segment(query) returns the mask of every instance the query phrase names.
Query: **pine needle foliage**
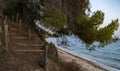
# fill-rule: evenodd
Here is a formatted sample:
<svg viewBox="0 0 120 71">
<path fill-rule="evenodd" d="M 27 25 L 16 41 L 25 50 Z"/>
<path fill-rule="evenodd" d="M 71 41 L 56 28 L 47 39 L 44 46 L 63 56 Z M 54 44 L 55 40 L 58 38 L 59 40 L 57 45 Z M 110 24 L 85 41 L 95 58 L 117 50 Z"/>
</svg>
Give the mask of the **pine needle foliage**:
<svg viewBox="0 0 120 71">
<path fill-rule="evenodd" d="M 102 11 L 98 10 L 99 11 L 94 12 L 91 16 L 87 15 L 80 16 L 77 18 L 75 28 L 76 26 L 74 33 L 80 37 L 87 45 L 89 45 L 96 41 L 96 42 L 100 42 L 100 45 L 104 45 L 103 46 L 109 43 L 114 42 L 117 38 L 115 37 L 114 39 L 113 35 L 115 31 L 116 30 L 117 30 L 119 25 L 118 20 L 119 19 L 113 20 L 112 21 L 109 25 L 108 25 L 102 28 L 100 28 L 100 25 L 102 25 L 104 20 L 104 13 Z"/>
</svg>

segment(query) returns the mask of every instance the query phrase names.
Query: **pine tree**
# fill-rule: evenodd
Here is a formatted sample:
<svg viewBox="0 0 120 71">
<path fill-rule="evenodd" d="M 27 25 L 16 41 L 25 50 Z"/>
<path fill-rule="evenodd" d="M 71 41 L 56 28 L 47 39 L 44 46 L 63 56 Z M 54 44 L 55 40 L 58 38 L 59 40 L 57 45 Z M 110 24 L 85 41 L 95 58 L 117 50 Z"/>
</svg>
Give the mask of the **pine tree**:
<svg viewBox="0 0 120 71">
<path fill-rule="evenodd" d="M 85 15 L 78 17 L 78 19 L 76 21 L 76 26 L 75 24 L 76 29 L 75 29 L 74 33 L 80 37 L 87 45 L 91 45 L 92 43 L 96 41 L 96 42 L 100 42 L 101 43 L 100 46 L 103 45 L 103 46 L 116 40 L 117 39 L 116 37 L 114 38 L 112 37 L 115 31 L 116 30 L 117 30 L 119 25 L 118 20 L 119 19 L 113 20 L 112 21 L 109 25 L 108 25 L 102 28 L 100 28 L 100 25 L 103 24 L 104 18 L 104 13 L 101 11 L 97 11 L 92 14 L 94 15 L 88 16 L 90 15 Z"/>
</svg>

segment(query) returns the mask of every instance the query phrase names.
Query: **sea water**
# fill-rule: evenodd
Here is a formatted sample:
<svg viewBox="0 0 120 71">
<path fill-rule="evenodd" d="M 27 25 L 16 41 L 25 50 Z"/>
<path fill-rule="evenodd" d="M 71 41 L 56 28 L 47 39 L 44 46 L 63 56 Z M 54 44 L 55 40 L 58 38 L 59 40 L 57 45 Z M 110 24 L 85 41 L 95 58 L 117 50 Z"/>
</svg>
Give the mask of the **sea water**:
<svg viewBox="0 0 120 71">
<path fill-rule="evenodd" d="M 71 53 L 80 57 L 83 57 L 98 63 L 102 63 L 101 64 L 106 66 L 114 70 L 115 71 L 120 71 L 120 40 L 117 41 L 117 42 L 104 46 L 106 47 L 100 48 L 95 48 L 97 49 L 90 52 L 85 46 L 82 42 L 82 41 L 77 38 L 79 37 L 77 37 L 73 35 L 74 36 L 66 36 L 67 39 L 69 44 L 67 45 L 58 45 L 58 42 L 56 41 L 62 37 L 56 38 L 46 38 L 47 43 L 48 42 L 52 42 L 53 43 L 59 48 L 66 51 Z"/>
</svg>

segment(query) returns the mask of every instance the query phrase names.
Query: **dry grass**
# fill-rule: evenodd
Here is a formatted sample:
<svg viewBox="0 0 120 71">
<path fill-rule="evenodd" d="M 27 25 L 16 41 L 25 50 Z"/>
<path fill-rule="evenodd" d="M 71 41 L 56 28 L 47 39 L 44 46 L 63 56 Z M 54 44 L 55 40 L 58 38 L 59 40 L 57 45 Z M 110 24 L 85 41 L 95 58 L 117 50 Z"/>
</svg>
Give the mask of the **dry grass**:
<svg viewBox="0 0 120 71">
<path fill-rule="evenodd" d="M 58 62 L 56 63 L 63 69 L 65 70 L 63 71 L 83 71 L 80 65 L 79 65 L 75 62 L 74 61 L 70 62 L 66 62 L 61 60 Z"/>
<path fill-rule="evenodd" d="M 57 60 L 53 61 L 54 60 L 48 60 L 49 62 L 47 67 L 49 68 L 46 70 L 51 71 L 85 71 L 85 70 L 81 68 L 81 66 L 77 64 L 77 63 L 73 61 L 74 62 L 66 62 L 61 60 Z"/>
</svg>

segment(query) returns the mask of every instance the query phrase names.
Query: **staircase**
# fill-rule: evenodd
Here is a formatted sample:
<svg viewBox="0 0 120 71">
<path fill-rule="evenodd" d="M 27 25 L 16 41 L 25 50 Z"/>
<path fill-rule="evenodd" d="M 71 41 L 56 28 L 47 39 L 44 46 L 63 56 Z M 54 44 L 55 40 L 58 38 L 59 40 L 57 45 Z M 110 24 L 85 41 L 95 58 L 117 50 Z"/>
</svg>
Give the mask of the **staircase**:
<svg viewBox="0 0 120 71">
<path fill-rule="evenodd" d="M 42 69 L 45 71 L 46 71 L 46 67 L 47 55 L 46 46 L 44 42 L 42 41 L 41 40 L 38 34 L 27 24 L 25 23 L 27 22 L 23 22 L 20 20 L 16 22 L 14 22 L 8 19 L 9 20 L 5 20 L 7 21 L 2 23 L 4 23 L 4 28 L 6 24 L 8 27 L 6 32 L 4 29 L 4 33 L 1 34 L 3 34 L 7 33 L 7 35 L 4 35 L 5 39 L 5 47 L 3 48 L 7 49 L 8 52 L 8 56 L 4 59 L 8 59 L 7 60 L 5 63 L 6 65 L 3 67 L 2 68 L 0 67 L 0 71 L 4 71 L 4 69 L 8 69 L 10 71 L 34 71 L 40 68 L 39 66 L 45 67 Z M 1 63 L 0 66 L 3 64 L 4 64 L 4 60 L 3 58 L 3 63 Z M 40 61 L 41 60 L 43 61 Z"/>
<path fill-rule="evenodd" d="M 19 24 L 9 24 L 12 26 L 16 26 L 14 27 L 9 27 L 9 32 L 10 30 L 9 34 L 9 38 L 10 44 L 9 42 L 10 47 L 14 47 L 9 49 L 12 49 L 10 50 L 17 52 L 17 51 L 20 52 L 44 52 L 44 48 L 42 47 L 44 47 L 43 42 L 42 44 L 39 38 L 35 33 L 36 32 L 32 31 L 30 27 L 27 26 L 29 25 L 23 25 L 25 26 L 21 25 L 21 30 L 19 30 Z"/>
</svg>

